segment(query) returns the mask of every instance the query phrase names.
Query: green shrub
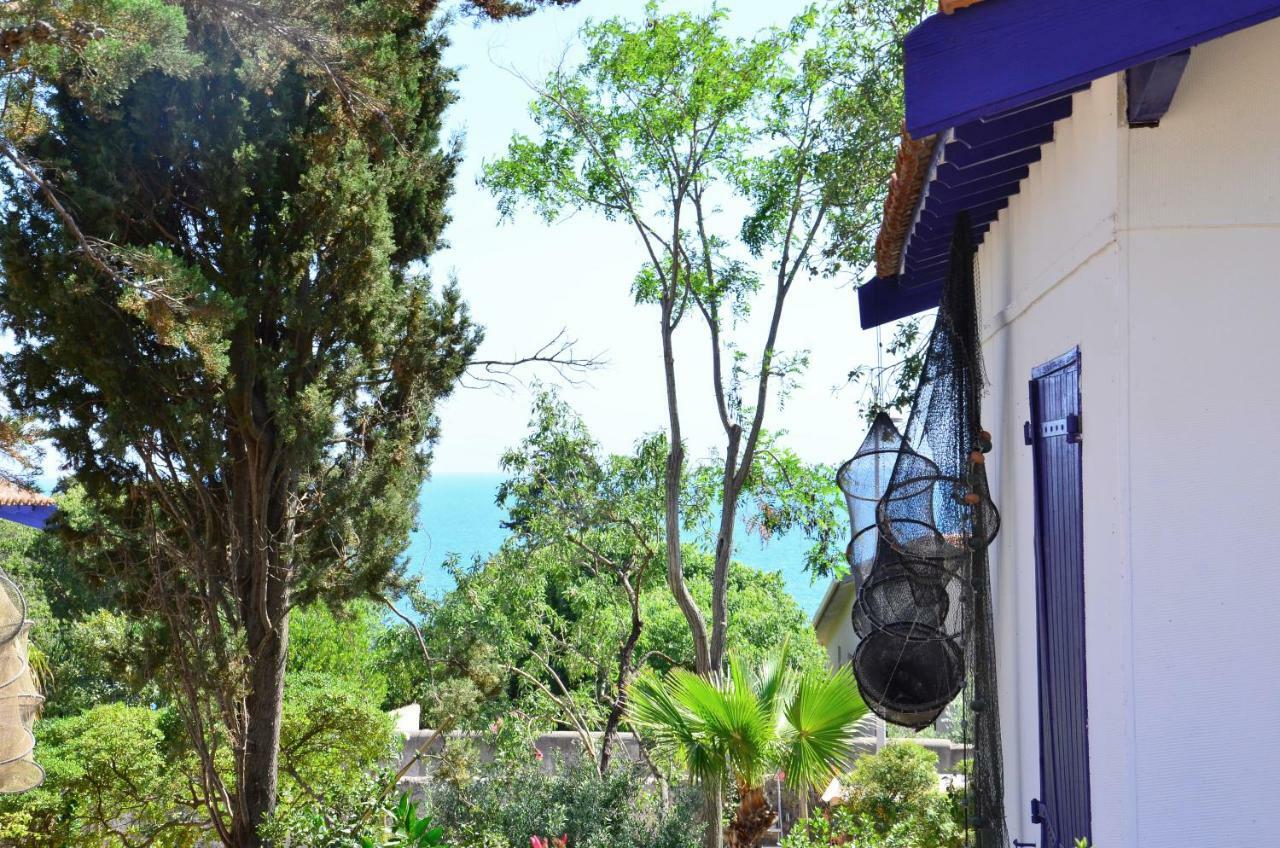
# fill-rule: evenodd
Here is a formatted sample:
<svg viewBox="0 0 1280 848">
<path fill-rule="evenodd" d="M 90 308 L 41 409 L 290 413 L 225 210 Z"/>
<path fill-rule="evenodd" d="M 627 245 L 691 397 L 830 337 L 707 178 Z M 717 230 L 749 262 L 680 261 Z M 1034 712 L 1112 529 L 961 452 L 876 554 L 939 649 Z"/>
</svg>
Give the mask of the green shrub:
<svg viewBox="0 0 1280 848">
<path fill-rule="evenodd" d="M 939 784 L 936 754 L 912 742 L 896 742 L 876 754 L 859 758 L 852 772 L 841 781 L 846 787 L 846 798 L 826 812 L 796 826 L 783 843 L 783 848 L 813 848 L 817 846 L 856 845 L 860 848 L 960 848 L 963 842 L 963 810 L 959 797 L 942 790 Z"/>
<path fill-rule="evenodd" d="M 150 845 L 159 848 L 185 848 L 196 844 L 206 831 L 204 812 L 184 797 L 183 789 L 197 772 L 196 764 L 181 742 L 177 718 L 170 710 L 157 710 L 120 704 L 103 704 L 75 716 L 42 721 L 37 724 L 37 758 L 46 770 L 45 784 L 30 793 L 0 799 L 0 844 L 39 848 L 68 848 L 74 846 Z"/>
<path fill-rule="evenodd" d="M 433 821 L 443 827 L 452 848 L 529 848 L 531 836 L 556 837 L 568 835 L 568 843 L 576 848 L 694 848 L 700 844 L 701 828 L 696 826 L 695 797 L 679 792 L 669 809 L 665 809 L 655 788 L 646 786 L 644 770 L 626 763 L 615 764 L 602 779 L 590 762 L 559 764 L 552 774 L 542 770 L 532 757 L 527 763 L 516 763 L 504 758 L 480 771 L 474 780 L 438 783 L 431 792 L 428 808 Z"/>
</svg>

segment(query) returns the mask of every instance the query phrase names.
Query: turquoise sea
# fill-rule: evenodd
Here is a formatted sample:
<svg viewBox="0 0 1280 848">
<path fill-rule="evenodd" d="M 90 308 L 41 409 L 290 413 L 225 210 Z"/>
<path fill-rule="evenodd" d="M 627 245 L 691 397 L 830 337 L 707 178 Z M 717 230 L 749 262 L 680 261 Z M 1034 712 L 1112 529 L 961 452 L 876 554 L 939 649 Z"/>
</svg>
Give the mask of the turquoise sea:
<svg viewBox="0 0 1280 848">
<path fill-rule="evenodd" d="M 407 552 L 411 571 L 424 576 L 427 589 L 434 595 L 451 589 L 452 580 L 441 567 L 444 561 L 456 553 L 465 561 L 475 556 L 488 556 L 500 546 L 506 535 L 502 525 L 506 514 L 495 502 L 496 490 L 503 477 L 497 474 L 437 474 L 424 486 L 420 495 L 419 528 L 414 534 Z M 824 582 L 812 583 L 804 568 L 804 555 L 809 543 L 799 534 L 773 537 L 765 546 L 757 536 L 748 536 L 739 529 L 736 559 L 759 569 L 781 572 L 787 589 L 807 613 L 813 615 L 827 586 Z"/>
</svg>

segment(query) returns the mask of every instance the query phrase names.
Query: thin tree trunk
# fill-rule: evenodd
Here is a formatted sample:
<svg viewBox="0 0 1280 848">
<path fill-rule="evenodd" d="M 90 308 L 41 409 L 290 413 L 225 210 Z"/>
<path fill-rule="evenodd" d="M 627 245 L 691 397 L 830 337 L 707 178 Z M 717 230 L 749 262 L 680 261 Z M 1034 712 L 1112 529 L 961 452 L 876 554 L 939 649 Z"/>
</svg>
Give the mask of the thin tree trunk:
<svg viewBox="0 0 1280 848">
<path fill-rule="evenodd" d="M 245 641 L 247 690 L 244 694 L 240 724 L 243 735 L 236 752 L 237 802 L 232 812 L 233 848 L 258 848 L 266 844 L 258 832 L 276 811 L 280 738 L 289 630 L 291 558 L 285 547 L 295 528 L 287 505 L 296 480 L 284 460 L 280 437 L 268 407 L 265 388 L 254 376 L 251 344 L 232 348 L 241 378 L 239 397 L 243 400 L 232 436 L 231 452 L 235 458 L 230 505 L 238 531 L 235 555 L 240 617 Z"/>
<path fill-rule="evenodd" d="M 723 784 L 718 783 L 714 786 L 704 786 L 704 808 L 703 813 L 707 828 L 704 838 L 704 844 L 711 848 L 725 848 L 725 834 L 722 824 L 722 816 L 724 800 Z"/>
<path fill-rule="evenodd" d="M 680 533 L 681 526 L 680 499 L 683 473 L 683 450 L 675 372 L 672 322 L 675 293 L 663 300 L 661 330 L 670 441 L 664 476 L 664 509 L 667 580 L 677 604 L 689 625 L 694 646 L 695 666 L 698 673 L 704 676 L 712 674 L 716 667 L 712 665 L 706 624 L 701 611 L 689 590 L 684 577 Z M 704 787 L 705 845 L 709 848 L 723 848 L 723 833 L 720 826 L 720 813 L 723 802 L 722 787 Z"/>
<path fill-rule="evenodd" d="M 640 637 L 643 625 L 639 612 L 638 588 L 630 593 L 632 614 L 630 632 L 619 653 L 616 693 L 604 728 L 599 763 L 599 770 L 602 775 L 606 773 L 611 759 L 612 749 L 618 732 L 618 728 L 625 714 L 627 703 L 627 693 L 634 670 L 633 665 L 634 651 Z"/>
<path fill-rule="evenodd" d="M 674 597 L 690 628 L 694 646 L 696 671 L 706 676 L 716 668 L 711 664 L 710 649 L 705 620 L 685 581 L 683 569 L 680 532 L 681 527 L 680 500 L 683 470 L 683 450 L 675 374 L 672 319 L 673 303 L 668 299 L 662 305 L 662 339 L 670 441 L 664 476 L 664 513 L 667 578 Z"/>
<path fill-rule="evenodd" d="M 712 584 L 712 627 L 710 641 L 710 662 L 713 669 L 723 668 L 727 646 L 727 595 L 728 579 L 733 549 L 737 504 L 742 489 L 736 482 L 737 455 L 742 429 L 735 425 L 730 429 L 725 461 L 720 524 L 715 553 Z"/>
</svg>

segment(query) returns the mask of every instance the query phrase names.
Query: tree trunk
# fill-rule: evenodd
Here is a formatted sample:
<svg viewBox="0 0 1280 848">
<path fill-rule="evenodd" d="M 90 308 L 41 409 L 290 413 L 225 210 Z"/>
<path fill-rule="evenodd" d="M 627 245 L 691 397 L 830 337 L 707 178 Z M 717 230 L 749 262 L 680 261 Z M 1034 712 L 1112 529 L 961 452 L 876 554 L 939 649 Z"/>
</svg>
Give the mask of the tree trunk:
<svg viewBox="0 0 1280 848">
<path fill-rule="evenodd" d="M 696 671 L 703 675 L 711 674 L 715 667 L 711 665 L 710 648 L 705 620 L 684 579 L 680 532 L 681 526 L 680 501 L 683 467 L 683 448 L 676 385 L 673 340 L 673 330 L 671 323 L 673 304 L 664 300 L 662 311 L 662 339 L 670 441 L 664 476 L 664 521 L 667 573 L 668 583 L 675 599 L 690 628 L 694 646 Z"/>
<path fill-rule="evenodd" d="M 265 633 L 262 623 L 251 619 L 246 629 L 250 645 L 261 644 L 262 648 L 256 655 L 250 676 L 251 689 L 246 698 L 246 736 L 242 759 L 245 784 L 241 792 L 243 815 L 234 817 L 233 831 L 236 837 L 236 848 L 258 848 L 264 844 L 257 830 L 276 811 L 279 747 L 288 640 L 288 616 L 285 612 L 273 618 L 274 629 Z"/>
<path fill-rule="evenodd" d="M 704 844 L 711 848 L 723 848 L 725 844 L 725 833 L 722 826 L 722 816 L 724 800 L 723 787 L 719 782 L 713 786 L 707 785 L 703 787 L 704 799 L 703 817 L 706 823 L 706 831 L 704 835 Z"/>
<path fill-rule="evenodd" d="M 684 577 L 680 533 L 681 526 L 680 503 L 683 469 L 683 450 L 675 372 L 672 317 L 674 303 L 669 295 L 662 303 L 661 330 L 670 445 L 664 472 L 664 520 L 667 581 L 675 599 L 690 628 L 694 648 L 696 672 L 707 677 L 717 668 L 712 666 L 707 629 L 702 613 L 688 588 Z M 720 812 L 723 802 L 722 787 L 704 787 L 705 845 L 709 848 L 720 848 L 723 844 L 720 823 Z"/>
<path fill-rule="evenodd" d="M 775 813 L 768 801 L 763 787 L 757 787 L 743 791 L 733 820 L 730 824 L 725 841 L 726 848 L 756 848 L 776 819 Z"/>
<path fill-rule="evenodd" d="M 606 774 L 611 758 L 613 745 L 617 735 L 618 728 L 625 713 L 627 704 L 627 693 L 633 672 L 633 658 L 635 647 L 640 637 L 643 625 L 639 612 L 639 585 L 630 597 L 632 610 L 630 632 L 619 653 L 615 696 L 604 728 L 599 762 L 601 775 Z"/>
<path fill-rule="evenodd" d="M 267 390 L 255 374 L 254 344 L 232 346 L 240 377 L 239 397 L 242 401 L 230 445 L 234 471 L 229 503 L 238 535 L 231 554 L 244 641 L 246 690 L 239 720 L 241 737 L 234 753 L 237 778 L 236 801 L 231 813 L 234 848 L 259 848 L 265 844 L 258 829 L 274 814 L 277 799 L 280 737 L 288 643 L 288 622 L 291 600 L 292 560 L 288 545 L 296 529 L 288 505 L 296 485 L 296 476 L 289 465 L 267 398 Z"/>
<path fill-rule="evenodd" d="M 712 624 L 709 653 L 710 666 L 715 669 L 723 669 L 727 644 L 727 595 L 728 579 L 733 547 L 738 499 L 742 490 L 736 481 L 738 451 L 742 432 L 736 425 L 730 429 L 725 461 L 722 489 L 721 517 L 715 553 L 712 584 Z"/>
</svg>

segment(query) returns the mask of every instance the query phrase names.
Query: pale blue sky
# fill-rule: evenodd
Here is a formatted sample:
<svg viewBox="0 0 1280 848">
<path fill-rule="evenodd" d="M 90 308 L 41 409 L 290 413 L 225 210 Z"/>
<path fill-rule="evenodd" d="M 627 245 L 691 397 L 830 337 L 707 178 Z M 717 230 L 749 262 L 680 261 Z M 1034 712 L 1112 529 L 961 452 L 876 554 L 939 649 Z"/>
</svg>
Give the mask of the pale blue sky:
<svg viewBox="0 0 1280 848">
<path fill-rule="evenodd" d="M 565 389 L 565 395 L 608 449 L 625 452 L 639 436 L 663 426 L 665 418 L 656 312 L 632 304 L 628 286 L 642 258 L 640 245 L 627 226 L 581 215 L 548 227 L 531 214 L 521 214 L 514 225 L 499 225 L 494 201 L 475 181 L 482 162 L 501 155 L 513 130 L 532 130 L 526 111 L 529 92 L 505 67 L 539 79 L 560 60 L 583 20 L 617 15 L 642 16 L 644 0 L 583 0 L 576 9 L 543 11 L 522 21 L 477 26 L 465 20 L 454 25 L 447 61 L 460 68 L 460 102 L 450 111 L 449 127 L 465 134 L 465 156 L 451 208 L 454 220 L 446 234 L 451 246 L 432 262 L 435 276 L 456 275 L 477 319 L 487 328 L 481 358 L 502 359 L 529 352 L 563 328 L 579 341 L 580 354 L 604 352 L 610 364 L 589 377 L 589 385 Z M 780 339 L 783 348 L 811 350 L 811 369 L 780 414 L 772 413 L 770 428 L 788 430 L 790 445 L 811 461 L 840 461 L 855 449 L 862 436 L 853 389 L 832 395 L 851 367 L 874 359 L 874 334 L 859 330 L 852 280 L 811 279 L 798 286 L 789 299 Z M 528 418 L 529 393 L 464 389 L 445 402 L 441 411 L 443 431 L 434 466 L 439 473 L 497 470 L 501 451 L 522 439 Z M 680 331 L 676 356 L 696 370 L 681 383 L 687 440 L 695 458 L 707 454 L 722 436 L 709 395 L 706 334 L 691 324 Z M 796 0 L 739 0 L 719 4 L 729 10 L 732 30 L 745 34 L 784 21 L 807 4 Z M 671 0 L 664 8 L 708 9 L 710 2 Z M 756 350 L 761 331 L 747 325 L 745 340 Z"/>
</svg>

